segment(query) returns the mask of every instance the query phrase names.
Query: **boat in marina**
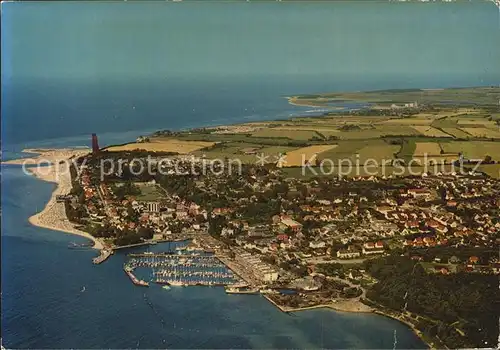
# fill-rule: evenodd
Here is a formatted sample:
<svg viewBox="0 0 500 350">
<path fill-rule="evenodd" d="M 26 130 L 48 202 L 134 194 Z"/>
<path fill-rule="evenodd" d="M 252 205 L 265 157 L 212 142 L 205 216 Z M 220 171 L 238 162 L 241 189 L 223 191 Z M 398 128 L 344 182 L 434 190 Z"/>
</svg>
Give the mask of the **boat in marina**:
<svg viewBox="0 0 500 350">
<path fill-rule="evenodd" d="M 168 285 L 165 285 L 161 288 L 165 290 L 169 290 L 172 288 Z"/>
<path fill-rule="evenodd" d="M 183 282 L 176 280 L 172 280 L 168 281 L 168 284 L 172 286 L 183 286 L 187 285 Z"/>
<path fill-rule="evenodd" d="M 279 291 L 272 289 L 261 289 L 260 292 L 262 294 L 279 294 Z"/>
<path fill-rule="evenodd" d="M 259 293 L 259 289 L 255 288 L 240 288 L 230 287 L 226 287 L 224 291 L 228 294 L 257 294 Z"/>
<path fill-rule="evenodd" d="M 195 256 L 195 251 L 191 251 L 189 255 L 171 255 L 162 253 L 148 254 L 130 254 L 129 259 L 125 265 L 129 268 L 131 272 L 137 268 L 146 268 L 151 269 L 151 281 L 160 284 L 174 286 L 233 286 L 238 283 L 237 287 L 244 287 L 238 277 L 230 270 L 216 257 L 203 255 Z"/>
</svg>

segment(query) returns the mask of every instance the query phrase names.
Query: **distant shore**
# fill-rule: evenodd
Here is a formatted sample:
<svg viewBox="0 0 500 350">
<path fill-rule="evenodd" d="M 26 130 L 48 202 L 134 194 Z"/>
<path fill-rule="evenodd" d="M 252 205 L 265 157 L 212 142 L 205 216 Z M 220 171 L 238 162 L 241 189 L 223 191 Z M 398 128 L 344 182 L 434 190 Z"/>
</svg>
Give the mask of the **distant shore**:
<svg viewBox="0 0 500 350">
<path fill-rule="evenodd" d="M 62 232 L 78 235 L 93 241 L 94 245 L 93 248 L 100 250 L 104 248 L 102 242 L 86 232 L 76 229 L 72 223 L 68 220 L 65 210 L 65 204 L 56 200 L 57 196 L 69 194 L 72 188 L 70 173 L 68 168 L 68 164 L 59 164 L 59 162 L 68 160 L 71 157 L 83 155 L 89 152 L 87 149 L 26 149 L 22 152 L 35 153 L 39 156 L 16 159 L 4 162 L 7 164 L 15 164 L 20 165 L 25 164 L 34 166 L 26 169 L 29 173 L 41 180 L 54 183 L 57 185 L 50 198 L 43 210 L 30 217 L 29 222 L 35 226 Z M 47 162 L 51 162 L 49 166 Z"/>
</svg>

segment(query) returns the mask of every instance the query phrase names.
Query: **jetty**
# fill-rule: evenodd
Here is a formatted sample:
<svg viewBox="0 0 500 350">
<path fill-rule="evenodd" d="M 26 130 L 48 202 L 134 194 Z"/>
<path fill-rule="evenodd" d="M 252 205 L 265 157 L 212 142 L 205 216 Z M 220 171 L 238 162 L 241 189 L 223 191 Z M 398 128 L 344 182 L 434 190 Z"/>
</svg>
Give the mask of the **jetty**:
<svg viewBox="0 0 500 350">
<path fill-rule="evenodd" d="M 182 237 L 180 238 L 165 239 L 157 240 L 145 240 L 147 241 L 137 243 L 119 246 L 114 246 L 113 249 L 116 250 L 131 248 L 133 248 L 143 246 L 155 245 L 161 243 L 181 242 L 186 241 L 190 239 L 189 237 Z M 184 246 L 183 249 L 185 248 Z"/>
<path fill-rule="evenodd" d="M 100 264 L 104 262 L 106 260 L 113 254 L 114 254 L 114 251 L 110 249 L 102 249 L 99 256 L 93 259 L 93 264 Z"/>
<path fill-rule="evenodd" d="M 246 284 L 255 286 L 261 284 L 260 280 L 257 280 L 251 270 L 248 266 L 243 266 L 239 263 L 232 259 L 226 256 L 221 254 L 216 254 L 217 258 L 226 266 L 238 276 L 242 281 L 246 282 Z"/>
<path fill-rule="evenodd" d="M 124 266 L 124 271 L 128 276 L 134 285 L 140 286 L 149 287 L 149 283 L 143 280 L 139 280 L 132 272 L 133 272 L 133 269 L 129 268 L 128 266 Z"/>
<path fill-rule="evenodd" d="M 117 250 L 137 247 L 141 246 L 150 245 L 153 243 L 149 242 L 140 242 L 142 243 L 128 244 L 130 245 L 117 246 L 112 249 Z"/>
</svg>

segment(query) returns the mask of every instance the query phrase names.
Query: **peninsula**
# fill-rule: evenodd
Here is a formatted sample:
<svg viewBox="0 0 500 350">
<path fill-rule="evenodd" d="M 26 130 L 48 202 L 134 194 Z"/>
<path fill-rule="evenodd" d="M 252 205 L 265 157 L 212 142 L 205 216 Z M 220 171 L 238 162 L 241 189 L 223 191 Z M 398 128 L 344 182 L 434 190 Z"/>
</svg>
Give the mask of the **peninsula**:
<svg viewBox="0 0 500 350">
<path fill-rule="evenodd" d="M 381 91 L 368 93 L 311 95 L 294 97 L 292 101 L 303 100 L 304 104 L 334 108 L 320 116 L 177 131 L 165 130 L 141 137 L 132 143 L 108 147 L 76 157 L 63 178 L 46 175 L 45 180 L 59 181 L 58 194 L 66 194 L 63 203 L 49 203 L 44 211 L 52 214 L 50 219 L 37 216 L 31 221 L 70 231 L 75 224 L 100 246 L 111 249 L 167 241 L 189 239 L 192 243 L 176 258 L 169 253 L 134 256 L 123 268 L 135 285 L 148 286 L 149 282 L 136 279 L 132 270 L 141 267 L 156 268 L 154 282 L 176 286 L 208 283 L 201 278 L 207 276 L 228 287 L 228 293 L 261 293 L 284 312 L 320 307 L 357 312 L 377 312 L 407 323 L 432 347 L 492 347 L 498 337 L 498 292 L 500 221 L 500 170 L 499 88 L 469 88 L 464 89 Z M 219 270 L 189 272 L 189 280 L 173 266 L 212 266 Z M 219 261 L 202 257 L 208 250 Z M 218 261 L 233 272 L 223 271 Z"/>
</svg>

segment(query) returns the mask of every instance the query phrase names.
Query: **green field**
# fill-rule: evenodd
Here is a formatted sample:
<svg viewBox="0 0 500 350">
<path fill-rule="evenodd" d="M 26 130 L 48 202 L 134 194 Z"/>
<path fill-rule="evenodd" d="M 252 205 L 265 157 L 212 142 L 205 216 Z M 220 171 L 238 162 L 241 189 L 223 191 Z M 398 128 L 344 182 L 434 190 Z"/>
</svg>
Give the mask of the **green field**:
<svg viewBox="0 0 500 350">
<path fill-rule="evenodd" d="M 484 172 L 486 174 L 493 178 L 500 179 L 500 164 L 485 164 L 479 166 L 478 171 Z"/>
<path fill-rule="evenodd" d="M 153 185 L 139 185 L 139 188 L 141 192 L 141 194 L 135 197 L 137 198 L 134 198 L 138 201 L 157 201 L 163 198 L 164 198 L 164 194 L 162 190 L 157 187 L 159 186 Z"/>
<path fill-rule="evenodd" d="M 451 141 L 453 142 L 441 143 L 440 145 L 444 152 L 449 153 L 453 153 L 457 154 L 461 151 L 465 157 L 471 159 L 484 159 L 487 155 L 491 156 L 495 160 L 500 161 L 500 142 L 496 141 Z"/>
<path fill-rule="evenodd" d="M 226 143 L 221 143 L 209 148 L 196 151 L 191 154 L 199 157 L 204 156 L 208 159 L 218 159 L 222 160 L 226 159 L 233 160 L 240 160 L 242 164 L 255 164 L 258 159 L 263 155 L 266 156 L 269 161 L 276 159 L 281 154 L 285 154 L 299 147 L 277 146 L 272 146 L 262 145 L 255 143 L 239 142 L 230 142 Z"/>
<path fill-rule="evenodd" d="M 369 159 L 372 159 L 380 164 L 384 160 L 389 160 L 394 158 L 394 154 L 398 153 L 401 146 L 397 145 L 392 145 L 381 139 L 373 139 L 369 140 L 360 140 L 338 141 L 338 147 L 322 153 L 317 157 L 320 160 L 328 159 L 337 163 L 341 160 L 349 160 L 354 163 L 357 161 L 363 163 Z"/>
<path fill-rule="evenodd" d="M 406 160 L 404 161 L 408 161 L 412 159 L 416 149 L 416 144 L 415 140 L 411 139 L 409 140 L 404 140 L 404 141 L 398 154 L 397 153 L 397 157 Z"/>
<path fill-rule="evenodd" d="M 478 88 L 423 90 L 415 89 L 309 95 L 299 97 L 300 101 L 315 105 L 339 101 L 371 102 L 373 107 L 351 112 L 332 110 L 321 116 L 310 117 L 302 116 L 279 120 L 252 122 L 236 125 L 189 130 L 167 134 L 169 138 L 187 141 L 209 141 L 215 144 L 190 153 L 212 159 L 238 159 L 245 163 L 255 163 L 259 154 L 267 155 L 270 161 L 280 154 L 290 153 L 291 158 L 298 153 L 289 152 L 311 146 L 337 145 L 317 155 L 318 161 L 327 159 L 336 163 L 340 160 L 364 163 L 368 158 L 379 162 L 399 158 L 407 162 L 413 159 L 451 163 L 458 158 L 458 152 L 463 152 L 467 159 L 483 159 L 488 155 L 500 162 L 500 129 L 499 88 Z M 413 107 L 404 107 L 411 102 Z M 414 107 L 416 101 L 419 107 Z"/>
<path fill-rule="evenodd" d="M 306 141 L 319 136 L 315 131 L 307 130 L 286 130 L 274 128 L 264 128 L 266 129 L 261 129 L 251 134 L 253 137 L 274 138 L 287 138 L 291 140 L 299 140 Z"/>
<path fill-rule="evenodd" d="M 469 134 L 458 128 L 452 127 L 444 127 L 440 128 L 442 131 L 454 137 L 455 138 L 461 139 L 465 139 L 472 138 L 472 135 Z"/>
</svg>

